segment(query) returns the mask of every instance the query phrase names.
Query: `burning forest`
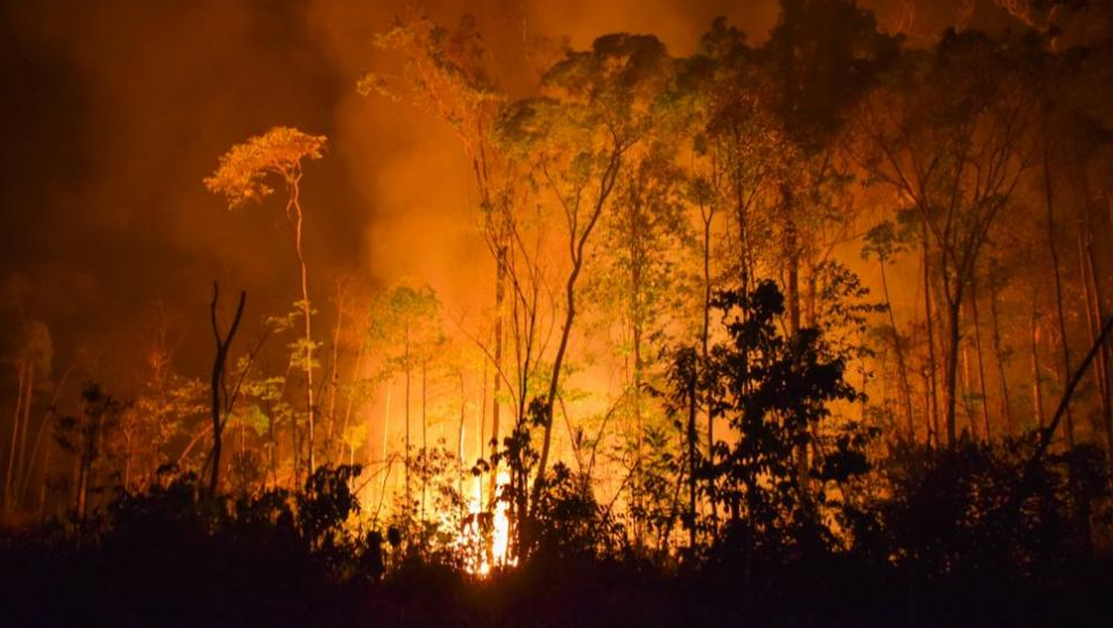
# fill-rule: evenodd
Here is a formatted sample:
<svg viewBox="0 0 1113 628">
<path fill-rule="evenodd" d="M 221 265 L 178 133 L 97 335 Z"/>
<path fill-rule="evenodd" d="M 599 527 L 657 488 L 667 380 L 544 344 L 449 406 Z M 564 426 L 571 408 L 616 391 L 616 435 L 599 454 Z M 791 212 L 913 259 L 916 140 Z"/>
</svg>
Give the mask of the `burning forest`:
<svg viewBox="0 0 1113 628">
<path fill-rule="evenodd" d="M 4 266 L 0 267 L 0 405 L 0 624 L 7 626 L 554 626 L 1105 625 L 1113 615 L 1113 8 L 1106 0 L 803 0 L 563 3 L 498 0 L 412 4 L 327 0 L 165 3 L 53 1 L 2 4 Z"/>
</svg>

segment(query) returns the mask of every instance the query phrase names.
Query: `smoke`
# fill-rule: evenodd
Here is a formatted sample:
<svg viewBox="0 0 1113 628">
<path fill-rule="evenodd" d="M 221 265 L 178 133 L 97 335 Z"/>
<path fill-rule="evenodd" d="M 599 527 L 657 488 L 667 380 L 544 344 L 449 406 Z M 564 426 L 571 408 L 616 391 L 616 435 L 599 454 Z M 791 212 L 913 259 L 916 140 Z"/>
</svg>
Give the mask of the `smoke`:
<svg viewBox="0 0 1113 628">
<path fill-rule="evenodd" d="M 368 268 L 381 278 L 416 277 L 432 283 L 452 311 L 462 314 L 482 306 L 474 297 L 488 295 L 489 260 L 478 230 L 477 197 L 458 141 L 445 127 L 428 115 L 379 98 L 363 98 L 350 89 L 341 99 L 336 110 L 337 153 L 350 164 L 363 201 L 372 210 L 362 252 Z M 464 4 L 442 1 L 421 3 L 434 21 L 453 26 L 465 12 L 476 17 L 490 54 L 492 66 L 508 93 L 524 95 L 535 79 L 525 55 L 528 41 L 537 37 L 566 38 L 573 47 L 586 47 L 600 34 L 620 30 L 655 33 L 679 55 L 695 49 L 700 35 L 717 15 L 726 15 L 758 33 L 767 31 L 776 17 L 776 1 L 737 3 L 715 0 L 682 1 L 678 0 L 595 2 L 580 0 L 559 3 L 504 0 L 476 0 Z M 391 63 L 371 50 L 371 36 L 387 27 L 392 16 L 403 8 L 334 0 L 314 0 L 308 12 L 310 28 L 317 34 L 335 65 L 352 83 L 367 70 Z"/>
<path fill-rule="evenodd" d="M 61 367 L 80 352 L 118 358 L 163 304 L 183 338 L 178 365 L 191 374 L 203 373 L 208 359 L 207 305 L 214 278 L 228 291 L 248 289 L 247 336 L 258 331 L 263 317 L 287 310 L 296 297 L 294 259 L 282 227 L 281 208 L 273 203 L 230 212 L 200 184 L 229 146 L 280 123 L 330 137 L 327 158 L 308 166 L 303 184 L 308 261 L 316 300 L 326 312 L 330 272 L 354 268 L 380 283 L 408 276 L 431 282 L 454 313 L 477 310 L 491 272 L 477 228 L 475 195 L 457 140 L 438 122 L 403 105 L 357 96 L 354 83 L 364 71 L 390 60 L 376 57 L 369 40 L 405 7 L 402 1 L 302 0 L 296 2 L 203 0 L 129 1 L 43 0 L 33 3 L 12 0 L 0 8 L 0 78 L 5 86 L 0 106 L 5 148 L 0 159 L 0 205 L 5 210 L 0 277 L 6 284 L 4 324 L 40 318 L 51 326 Z M 477 16 L 498 72 L 513 94 L 527 90 L 532 76 L 522 53 L 528 38 L 566 36 L 572 46 L 585 47 L 600 33 L 619 31 L 656 33 L 676 55 L 690 52 L 714 17 L 724 15 L 760 41 L 776 21 L 777 0 L 566 0 L 561 2 L 500 0 L 434 1 L 424 3 L 434 21 L 453 25 L 465 11 Z M 872 2 L 891 12 L 904 2 Z"/>
</svg>

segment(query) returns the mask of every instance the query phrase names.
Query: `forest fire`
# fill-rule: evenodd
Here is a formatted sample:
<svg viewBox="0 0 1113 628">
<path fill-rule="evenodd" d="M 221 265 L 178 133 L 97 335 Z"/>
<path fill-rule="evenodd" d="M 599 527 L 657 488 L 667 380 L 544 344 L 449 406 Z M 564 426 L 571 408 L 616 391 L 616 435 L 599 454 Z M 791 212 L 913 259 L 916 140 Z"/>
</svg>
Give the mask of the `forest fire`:
<svg viewBox="0 0 1113 628">
<path fill-rule="evenodd" d="M 0 625 L 396 626 L 1105 625 L 1113 610 L 1113 200 L 1113 3 L 1106 0 L 834 0 L 545 2 L 488 0 L 411 5 L 334 0 L 161 3 L 3 3 L 0 123 L 7 125 L 0 203 L 12 214 L 4 234 L 0 314 L 6 326 L 0 405 Z"/>
</svg>

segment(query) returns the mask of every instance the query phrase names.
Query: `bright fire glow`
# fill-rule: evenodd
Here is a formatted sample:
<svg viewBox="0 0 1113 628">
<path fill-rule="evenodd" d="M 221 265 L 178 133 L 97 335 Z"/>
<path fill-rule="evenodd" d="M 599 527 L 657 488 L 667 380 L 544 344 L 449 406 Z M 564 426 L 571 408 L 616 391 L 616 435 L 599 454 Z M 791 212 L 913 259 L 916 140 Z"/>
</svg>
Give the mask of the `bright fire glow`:
<svg viewBox="0 0 1113 628">
<path fill-rule="evenodd" d="M 490 557 L 486 552 L 482 552 L 479 561 L 470 570 L 477 575 L 484 576 L 488 575 L 493 567 L 511 565 L 516 564 L 516 559 L 508 559 L 509 533 L 509 522 L 506 502 L 499 500 L 495 508 L 492 524 L 492 543 Z M 479 524 L 475 516 L 481 512 L 483 485 L 482 478 L 477 478 L 474 491 L 469 499 L 469 512 L 474 516 L 469 530 L 465 531 L 467 536 L 474 538 L 480 538 Z M 509 481 L 507 472 L 499 470 L 496 481 L 499 493 Z"/>
</svg>

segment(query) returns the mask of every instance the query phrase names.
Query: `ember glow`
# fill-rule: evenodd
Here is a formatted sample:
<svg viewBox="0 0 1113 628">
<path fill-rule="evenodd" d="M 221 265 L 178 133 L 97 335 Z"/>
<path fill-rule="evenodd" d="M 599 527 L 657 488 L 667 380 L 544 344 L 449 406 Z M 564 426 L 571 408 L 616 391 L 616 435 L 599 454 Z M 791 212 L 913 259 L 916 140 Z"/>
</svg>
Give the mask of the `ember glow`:
<svg viewBox="0 0 1113 628">
<path fill-rule="evenodd" d="M 953 624 L 970 616 L 992 624 L 1085 624 L 1113 554 L 1113 2 L 1102 0 L 613 0 L 330 1 L 0 2 L 3 150 L 0 317 L 3 321 L 0 439 L 0 593 L 26 625 L 81 625 L 70 606 L 144 625 L 157 607 L 192 625 L 337 623 L 370 604 L 387 625 L 682 625 Z M 29 605 L 46 590 L 82 592 L 71 604 Z M 414 589 L 445 602 L 445 618 L 416 607 Z M 148 582 L 133 577 L 148 555 L 168 565 Z M 60 585 L 43 565 L 67 565 Z"/>
</svg>

